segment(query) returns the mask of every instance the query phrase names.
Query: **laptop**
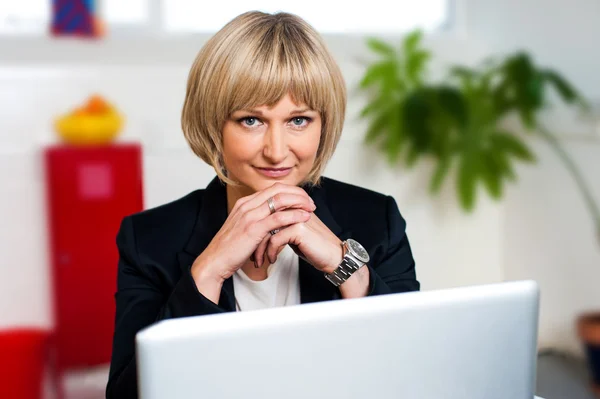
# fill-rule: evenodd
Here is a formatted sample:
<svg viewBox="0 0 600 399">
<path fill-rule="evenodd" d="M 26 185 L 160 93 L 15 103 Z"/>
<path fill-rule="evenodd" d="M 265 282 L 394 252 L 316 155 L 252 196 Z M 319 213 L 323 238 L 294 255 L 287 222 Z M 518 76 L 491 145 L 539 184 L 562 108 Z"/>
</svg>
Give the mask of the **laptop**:
<svg viewBox="0 0 600 399">
<path fill-rule="evenodd" d="M 277 399 L 335 398 L 352 399 L 532 399 L 535 391 L 539 288 L 532 280 L 487 285 L 342 300 L 252 311 L 174 319 L 159 322 L 139 332 L 136 337 L 139 391 L 141 399 L 244 398 Z"/>
</svg>

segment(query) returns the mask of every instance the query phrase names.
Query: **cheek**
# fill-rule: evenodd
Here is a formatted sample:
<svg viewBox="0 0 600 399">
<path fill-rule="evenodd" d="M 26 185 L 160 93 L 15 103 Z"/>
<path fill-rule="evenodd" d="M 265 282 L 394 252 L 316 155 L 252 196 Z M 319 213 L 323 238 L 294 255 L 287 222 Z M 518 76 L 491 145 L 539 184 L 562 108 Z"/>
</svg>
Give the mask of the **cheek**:
<svg viewBox="0 0 600 399">
<path fill-rule="evenodd" d="M 223 157 L 225 162 L 235 162 L 243 159 L 247 157 L 246 150 L 245 146 L 240 145 L 239 141 L 231 141 L 229 142 L 224 140 L 223 145 Z"/>
<path fill-rule="evenodd" d="M 235 164 L 240 161 L 248 160 L 253 158 L 256 151 L 256 143 L 234 132 L 228 132 L 226 129 L 223 134 L 223 158 L 225 163 Z"/>
<path fill-rule="evenodd" d="M 312 134 L 308 135 L 298 144 L 297 151 L 298 157 L 302 160 L 313 161 L 316 157 L 320 142 L 320 129 Z"/>
</svg>

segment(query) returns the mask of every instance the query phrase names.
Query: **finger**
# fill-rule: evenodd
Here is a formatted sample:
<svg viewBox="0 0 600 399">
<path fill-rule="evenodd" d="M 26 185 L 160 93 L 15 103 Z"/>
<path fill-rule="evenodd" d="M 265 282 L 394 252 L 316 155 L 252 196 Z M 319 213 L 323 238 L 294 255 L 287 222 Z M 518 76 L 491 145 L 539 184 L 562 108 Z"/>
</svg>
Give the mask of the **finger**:
<svg viewBox="0 0 600 399">
<path fill-rule="evenodd" d="M 269 241 L 269 245 L 267 247 L 266 251 L 266 256 L 269 261 L 270 264 L 274 264 L 277 260 L 279 254 L 287 244 L 287 243 L 279 245 L 274 244 Z"/>
<path fill-rule="evenodd" d="M 270 237 L 270 239 L 267 246 L 266 255 L 269 260 L 271 264 L 275 262 L 280 251 L 285 245 L 292 244 L 297 244 L 299 240 L 298 234 L 300 229 L 296 226 L 292 226 L 285 229 Z"/>
<path fill-rule="evenodd" d="M 317 209 L 313 201 L 304 190 L 299 187 L 279 184 L 277 188 L 282 189 L 292 190 L 292 193 L 285 192 L 276 194 L 267 199 L 256 208 L 252 209 L 255 200 L 250 200 L 238 207 L 236 218 L 246 227 L 268 217 L 268 216 L 281 211 L 293 208 L 303 209 L 307 212 L 313 212 Z M 277 223 L 268 230 L 272 230 L 287 225 Z M 269 205 L 269 198 L 273 199 L 273 210 Z M 266 233 L 263 228 L 262 233 Z M 296 223 L 298 221 L 289 223 Z"/>
<path fill-rule="evenodd" d="M 286 193 L 280 193 L 273 196 L 273 204 L 277 212 L 278 211 L 291 208 L 303 209 L 309 212 L 314 212 L 316 206 L 310 197 L 306 195 L 302 195 Z M 267 208 L 268 210 L 268 203 Z"/>
<path fill-rule="evenodd" d="M 252 209 L 257 208 L 262 206 L 266 206 L 267 211 L 269 209 L 268 206 L 267 201 L 269 198 L 277 196 L 279 194 L 292 194 L 305 197 L 312 203 L 314 202 L 306 192 L 300 187 L 279 183 L 275 183 L 275 184 L 266 189 L 256 193 L 253 197 L 249 199 L 242 205 L 248 208 Z"/>
<path fill-rule="evenodd" d="M 287 245 L 283 245 L 278 248 L 276 254 L 276 258 L 275 256 L 274 262 L 276 262 L 280 253 L 289 245 L 285 244 Z"/>
<path fill-rule="evenodd" d="M 257 267 L 261 267 L 264 262 L 265 252 L 271 235 L 267 233 L 257 248 L 254 253 L 255 265 Z"/>
<path fill-rule="evenodd" d="M 283 250 L 287 245 L 288 244 L 284 244 L 276 249 L 274 257 L 270 257 L 266 258 L 269 259 L 269 263 L 272 264 L 276 263 L 278 256 Z"/>
<path fill-rule="evenodd" d="M 310 212 L 315 212 L 316 207 L 309 197 L 295 194 L 282 193 L 272 196 L 275 212 L 290 209 L 301 209 Z M 267 217 L 273 213 L 270 208 L 267 201 L 264 204 L 248 212 L 248 217 L 250 221 L 257 221 Z"/>
<path fill-rule="evenodd" d="M 282 233 L 284 228 L 299 223 L 306 223 L 310 218 L 311 213 L 298 209 L 290 209 L 277 212 L 255 223 L 254 227 L 257 229 L 257 233 L 260 234 L 265 235 L 274 230 L 281 230 Z M 280 233 L 273 235 L 273 237 L 277 236 Z"/>
<path fill-rule="evenodd" d="M 250 201 L 253 201 L 256 197 L 260 196 L 264 196 L 265 191 L 269 192 L 269 193 L 273 191 L 278 192 L 287 192 L 291 190 L 297 192 L 299 195 L 302 192 L 307 193 L 303 189 L 297 186 L 287 184 L 278 182 L 277 182 L 266 188 L 249 195 L 243 197 L 238 199 L 234 205 L 233 209 L 242 205 Z M 301 192 L 297 191 L 298 188 Z"/>
</svg>

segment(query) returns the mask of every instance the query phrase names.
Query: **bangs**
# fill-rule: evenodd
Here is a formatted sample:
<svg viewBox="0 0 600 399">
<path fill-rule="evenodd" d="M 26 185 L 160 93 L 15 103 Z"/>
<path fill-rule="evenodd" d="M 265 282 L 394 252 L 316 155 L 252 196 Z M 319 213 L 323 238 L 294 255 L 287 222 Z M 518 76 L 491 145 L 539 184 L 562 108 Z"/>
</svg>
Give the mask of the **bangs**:
<svg viewBox="0 0 600 399">
<path fill-rule="evenodd" d="M 329 66 L 323 58 L 318 56 L 310 39 L 298 34 L 284 34 L 282 27 L 275 26 L 264 35 L 262 40 L 254 42 L 255 46 L 245 46 L 245 52 L 237 57 L 237 63 L 232 64 L 229 69 L 230 85 L 227 91 L 229 98 L 224 98 L 228 115 L 239 110 L 252 108 L 264 105 L 272 106 L 289 93 L 293 101 L 298 104 L 305 104 L 312 109 L 322 114 L 326 108 L 326 104 L 333 102 L 331 78 L 329 72 Z"/>
</svg>

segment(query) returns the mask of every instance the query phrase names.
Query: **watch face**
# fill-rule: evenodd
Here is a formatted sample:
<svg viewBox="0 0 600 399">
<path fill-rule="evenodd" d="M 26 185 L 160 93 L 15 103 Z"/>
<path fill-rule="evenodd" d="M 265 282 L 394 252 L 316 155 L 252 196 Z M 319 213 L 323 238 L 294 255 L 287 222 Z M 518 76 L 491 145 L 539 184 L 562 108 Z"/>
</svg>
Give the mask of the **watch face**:
<svg viewBox="0 0 600 399">
<path fill-rule="evenodd" d="M 360 244 L 356 241 L 348 238 L 347 243 L 348 247 L 350 250 L 351 254 L 360 260 L 361 262 L 366 263 L 368 262 L 370 258 L 368 253 L 361 244 Z"/>
</svg>

